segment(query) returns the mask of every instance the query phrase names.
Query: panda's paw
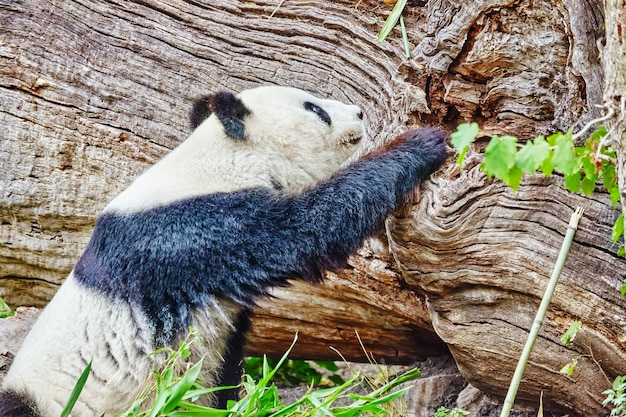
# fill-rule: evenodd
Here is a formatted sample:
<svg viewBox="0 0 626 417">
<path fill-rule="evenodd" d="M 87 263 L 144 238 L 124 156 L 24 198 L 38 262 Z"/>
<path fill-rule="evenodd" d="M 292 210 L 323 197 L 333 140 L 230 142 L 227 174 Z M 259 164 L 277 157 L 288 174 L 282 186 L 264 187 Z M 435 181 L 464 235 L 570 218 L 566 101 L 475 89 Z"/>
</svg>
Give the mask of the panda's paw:
<svg viewBox="0 0 626 417">
<path fill-rule="evenodd" d="M 436 127 L 421 127 L 405 132 L 403 136 L 405 136 L 405 140 L 426 149 L 431 149 L 439 154 L 445 155 L 447 153 L 446 140 L 447 135 L 443 130 Z"/>
<path fill-rule="evenodd" d="M 446 142 L 447 134 L 441 129 L 434 127 L 423 127 L 407 131 L 401 135 L 396 140 L 402 143 L 402 145 L 412 149 L 413 152 L 418 152 L 423 161 L 425 168 L 424 174 L 428 175 L 437 170 L 447 158 L 448 148 Z"/>
</svg>

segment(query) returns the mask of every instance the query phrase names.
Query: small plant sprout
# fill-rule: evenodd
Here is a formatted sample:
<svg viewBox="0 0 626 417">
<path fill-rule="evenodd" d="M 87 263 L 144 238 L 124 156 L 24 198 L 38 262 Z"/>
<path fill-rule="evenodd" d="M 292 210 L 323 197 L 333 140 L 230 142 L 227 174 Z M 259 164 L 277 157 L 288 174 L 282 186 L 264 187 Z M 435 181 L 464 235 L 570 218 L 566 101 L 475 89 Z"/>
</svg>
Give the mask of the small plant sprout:
<svg viewBox="0 0 626 417">
<path fill-rule="evenodd" d="M 582 321 L 575 321 L 570 324 L 570 325 L 567 331 L 562 335 L 560 339 L 561 343 L 562 343 L 567 346 L 568 345 L 575 339 L 577 333 L 580 329 L 582 325 Z"/>
<path fill-rule="evenodd" d="M 445 407 L 441 407 L 435 412 L 434 417 L 462 417 L 467 416 L 470 414 L 469 412 L 459 408 L 455 408 L 451 410 L 450 410 Z"/>
<path fill-rule="evenodd" d="M 582 325 L 582 321 L 573 321 L 570 325 L 567 331 L 561 336 L 560 341 L 566 346 L 570 344 L 575 338 L 577 333 L 580 329 Z M 578 357 L 576 358 L 572 358 L 572 360 L 561 368 L 559 372 L 568 376 L 572 376 L 578 363 L 579 359 Z"/>
<path fill-rule="evenodd" d="M 610 413 L 610 416 L 626 416 L 626 376 L 617 376 L 612 384 L 612 388 L 604 391 L 603 394 L 607 396 L 602 404 L 603 406 L 612 405 L 613 407 Z"/>
<path fill-rule="evenodd" d="M 406 30 L 402 14 L 408 0 L 398 0 L 395 4 L 393 9 L 383 26 L 376 40 L 379 43 L 383 42 L 399 22 L 401 29 L 406 58 L 411 59 L 411 53 Z"/>
<path fill-rule="evenodd" d="M 6 318 L 14 315 L 15 313 L 6 303 L 0 296 L 0 318 Z"/>
<path fill-rule="evenodd" d="M 616 157 L 615 151 L 608 145 L 608 132 L 604 126 L 598 126 L 586 139 L 583 146 L 575 146 L 576 141 L 582 138 L 582 131 L 574 135 L 571 129 L 564 133 L 558 132 L 546 137 L 538 136 L 521 144 L 517 138 L 509 135 L 500 136 L 489 134 L 480 130 L 478 124 L 471 122 L 458 125 L 457 130 L 451 134 L 451 144 L 459 154 L 457 164 L 461 166 L 471 144 L 481 137 L 490 137 L 489 143 L 486 148 L 481 169 L 489 178 L 495 177 L 511 187 L 516 192 L 524 174 L 535 175 L 538 170 L 545 176 L 551 176 L 555 172 L 563 175 L 566 188 L 573 193 L 581 192 L 588 196 L 594 192 L 598 183 L 602 184 L 607 191 L 613 206 L 617 207 L 620 197 L 615 165 Z M 612 240 L 618 247 L 617 256 L 623 256 L 626 252 L 621 240 L 624 235 L 624 216 L 620 214 L 613 227 Z M 621 289 L 622 296 L 626 295 L 626 279 Z"/>
<path fill-rule="evenodd" d="M 572 376 L 578 363 L 579 359 L 577 358 L 572 358 L 572 360 L 561 368 L 559 372 L 568 376 Z"/>
</svg>

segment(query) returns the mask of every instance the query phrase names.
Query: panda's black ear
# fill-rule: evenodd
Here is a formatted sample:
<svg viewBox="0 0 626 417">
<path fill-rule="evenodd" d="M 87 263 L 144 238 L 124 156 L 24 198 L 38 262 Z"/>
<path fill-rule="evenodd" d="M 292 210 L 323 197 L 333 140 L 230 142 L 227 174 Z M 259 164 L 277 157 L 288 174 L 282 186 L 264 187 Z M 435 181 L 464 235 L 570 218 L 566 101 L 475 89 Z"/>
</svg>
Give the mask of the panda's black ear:
<svg viewBox="0 0 626 417">
<path fill-rule="evenodd" d="M 212 111 L 210 107 L 210 100 L 212 96 L 203 96 L 195 101 L 193 104 L 189 119 L 190 125 L 192 130 L 194 130 L 205 120 L 211 115 Z"/>
<path fill-rule="evenodd" d="M 244 118 L 251 113 L 251 112 L 240 99 L 230 92 L 219 92 L 212 95 L 203 97 L 199 99 L 194 103 L 190 117 L 190 123 L 193 130 L 198 126 L 213 113 L 217 116 L 224 128 L 226 134 L 233 140 L 246 140 Z"/>
<path fill-rule="evenodd" d="M 252 112 L 246 107 L 242 101 L 233 94 L 229 92 L 218 92 L 211 97 L 211 110 L 215 113 L 222 124 L 227 135 L 234 140 L 244 140 L 246 139 L 244 118 Z"/>
</svg>

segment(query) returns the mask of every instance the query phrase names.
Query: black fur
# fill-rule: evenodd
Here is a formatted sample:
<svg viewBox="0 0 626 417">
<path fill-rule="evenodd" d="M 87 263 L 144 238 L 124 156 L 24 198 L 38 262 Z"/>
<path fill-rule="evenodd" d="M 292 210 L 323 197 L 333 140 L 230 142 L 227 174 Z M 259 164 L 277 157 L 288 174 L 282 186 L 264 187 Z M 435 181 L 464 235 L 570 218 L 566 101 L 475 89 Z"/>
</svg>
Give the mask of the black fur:
<svg viewBox="0 0 626 417">
<path fill-rule="evenodd" d="M 244 356 L 243 352 L 247 334 L 250 328 L 250 318 L 251 310 L 245 309 L 240 315 L 235 325 L 236 330 L 229 337 L 227 351 L 224 358 L 224 362 L 220 371 L 220 377 L 215 386 L 237 386 L 241 383 L 242 368 L 241 364 Z M 216 394 L 216 404 L 217 408 L 226 409 L 228 400 L 238 400 L 238 389 L 219 390 Z"/>
<path fill-rule="evenodd" d="M 332 122 L 331 118 L 330 117 L 326 111 L 320 107 L 310 102 L 305 102 L 304 104 L 304 108 L 308 111 L 310 111 L 317 115 L 321 120 L 329 126 L 331 126 Z M 360 118 L 362 119 L 362 115 Z"/>
<path fill-rule="evenodd" d="M 233 94 L 229 92 L 219 92 L 212 95 L 203 97 L 194 102 L 190 116 L 190 124 L 193 129 L 197 128 L 200 124 L 212 114 L 215 113 L 223 126 L 226 134 L 234 140 L 246 140 L 244 118 L 252 112 L 244 105 L 242 101 Z"/>
<path fill-rule="evenodd" d="M 33 398 L 24 393 L 13 390 L 2 390 L 0 393 L 0 417 L 40 417 L 41 415 Z"/>
<path fill-rule="evenodd" d="M 193 104 L 192 109 L 190 113 L 190 125 L 192 130 L 194 130 L 205 120 L 212 114 L 210 103 L 211 96 L 205 96 L 196 100 Z"/>
<path fill-rule="evenodd" d="M 320 281 L 324 270 L 334 271 L 345 265 L 348 256 L 360 246 L 363 240 L 380 228 L 388 214 L 401 205 L 417 184 L 440 166 L 447 155 L 443 132 L 435 129 L 422 129 L 408 132 L 383 149 L 360 160 L 302 194 L 281 194 L 269 189 L 252 189 L 196 197 L 134 214 L 105 213 L 98 220 L 92 237 L 85 252 L 75 267 L 75 275 L 80 283 L 112 297 L 140 304 L 154 326 L 158 344 L 168 344 L 187 331 L 193 308 L 205 306 L 214 295 L 224 295 L 246 306 L 252 306 L 256 297 L 266 295 L 270 287 L 287 285 L 287 279 L 301 279 L 311 282 Z"/>
<path fill-rule="evenodd" d="M 280 191 L 284 189 L 285 188 L 284 186 L 279 180 L 272 176 L 270 176 L 270 181 L 273 188 L 274 189 L 278 191 Z"/>
</svg>

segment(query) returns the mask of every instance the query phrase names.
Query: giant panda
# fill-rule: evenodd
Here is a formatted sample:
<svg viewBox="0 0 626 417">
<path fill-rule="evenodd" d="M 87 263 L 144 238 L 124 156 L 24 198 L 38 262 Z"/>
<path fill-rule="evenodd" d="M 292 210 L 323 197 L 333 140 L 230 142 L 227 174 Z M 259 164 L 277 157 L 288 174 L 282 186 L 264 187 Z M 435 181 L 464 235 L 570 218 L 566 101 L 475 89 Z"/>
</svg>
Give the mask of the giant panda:
<svg viewBox="0 0 626 417">
<path fill-rule="evenodd" d="M 440 167 L 446 156 L 445 136 L 439 129 L 425 128 L 405 132 L 382 148 L 344 167 L 364 138 L 363 114 L 358 107 L 320 98 L 295 88 L 267 86 L 246 90 L 236 95 L 225 91 L 201 98 L 194 106 L 191 117 L 193 132 L 185 141 L 139 177 L 104 209 L 96 223 L 90 242 L 69 276 L 40 316 L 16 356 L 0 392 L 0 417 L 59 417 L 81 372 L 92 361 L 91 373 L 71 416 L 79 417 L 110 416 L 130 406 L 155 368 L 162 364 L 163 356 L 150 354 L 161 347 L 176 346 L 192 325 L 200 335 L 203 343 L 196 354 L 203 357 L 203 382 L 208 385 L 236 385 L 250 313 L 257 297 L 266 296 L 272 287 L 288 285 L 289 280 L 320 281 L 325 270 L 334 271 L 343 266 L 348 256 L 382 225 L 387 216 L 404 203 L 419 182 Z M 213 405 L 222 406 L 235 395 L 232 391 L 219 391 Z"/>
</svg>

